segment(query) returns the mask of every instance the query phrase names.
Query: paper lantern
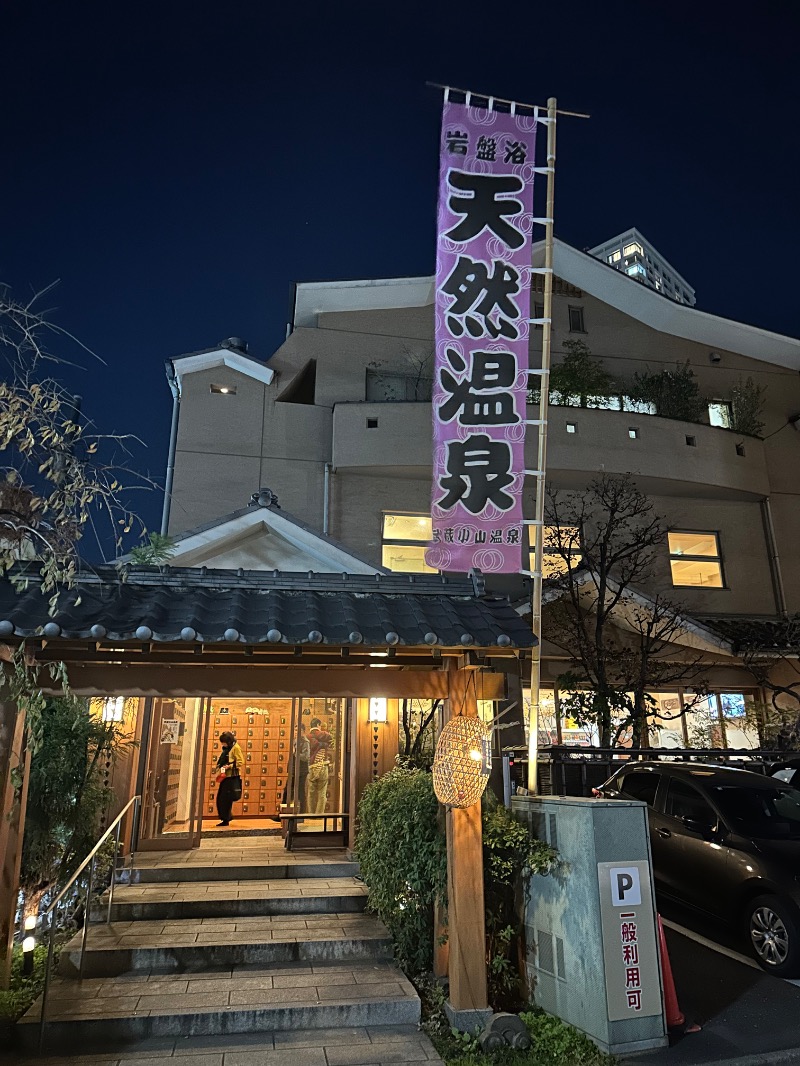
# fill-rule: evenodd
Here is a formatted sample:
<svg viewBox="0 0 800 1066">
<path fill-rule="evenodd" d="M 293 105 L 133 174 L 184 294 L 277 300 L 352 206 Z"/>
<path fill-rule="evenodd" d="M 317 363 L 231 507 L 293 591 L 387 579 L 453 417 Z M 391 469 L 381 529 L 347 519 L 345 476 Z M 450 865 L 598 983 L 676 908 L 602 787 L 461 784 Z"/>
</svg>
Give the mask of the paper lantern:
<svg viewBox="0 0 800 1066">
<path fill-rule="evenodd" d="M 479 718 L 459 716 L 451 719 L 443 728 L 438 741 L 433 766 L 433 779 L 435 793 L 440 802 L 450 807 L 467 808 L 479 801 L 487 784 L 491 767 L 491 731 Z"/>
</svg>

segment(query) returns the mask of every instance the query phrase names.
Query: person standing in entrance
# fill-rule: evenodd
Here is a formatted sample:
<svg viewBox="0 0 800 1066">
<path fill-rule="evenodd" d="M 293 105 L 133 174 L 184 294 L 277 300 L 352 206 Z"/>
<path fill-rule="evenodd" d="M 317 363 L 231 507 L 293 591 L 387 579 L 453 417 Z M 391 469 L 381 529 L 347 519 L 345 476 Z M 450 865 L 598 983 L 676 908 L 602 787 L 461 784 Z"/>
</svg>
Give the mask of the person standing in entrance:
<svg viewBox="0 0 800 1066">
<path fill-rule="evenodd" d="M 218 778 L 217 799 L 217 809 L 220 820 L 218 826 L 228 826 L 231 820 L 233 803 L 238 801 L 242 794 L 241 771 L 244 761 L 243 752 L 232 732 L 226 731 L 219 736 L 223 747 L 217 766 L 221 773 Z"/>
<path fill-rule="evenodd" d="M 330 756 L 333 738 L 330 733 L 323 729 L 320 718 L 314 718 L 311 722 L 311 727 L 309 735 L 309 751 L 310 761 L 308 777 L 308 802 L 309 812 L 313 815 L 323 814 L 325 810 L 329 777 Z"/>
</svg>

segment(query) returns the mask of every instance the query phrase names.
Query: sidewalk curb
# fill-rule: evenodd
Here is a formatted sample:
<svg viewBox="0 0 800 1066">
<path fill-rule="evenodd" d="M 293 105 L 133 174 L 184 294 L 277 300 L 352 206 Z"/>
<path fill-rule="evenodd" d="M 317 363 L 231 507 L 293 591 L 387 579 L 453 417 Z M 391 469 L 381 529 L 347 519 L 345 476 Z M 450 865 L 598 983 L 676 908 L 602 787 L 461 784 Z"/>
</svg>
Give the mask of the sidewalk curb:
<svg viewBox="0 0 800 1066">
<path fill-rule="evenodd" d="M 764 1062 L 769 1062 L 770 1066 L 778 1066 L 782 1063 L 800 1060 L 800 1046 L 787 1049 L 718 1060 L 708 1063 L 707 1066 L 764 1066 Z"/>
<path fill-rule="evenodd" d="M 705 1060 L 701 1059 L 697 1061 L 696 1066 L 763 1066 L 768 1062 L 770 1066 L 779 1066 L 783 1063 L 800 1062 L 800 1046 L 776 1051 L 770 1051 L 731 1058 Z M 624 1066 L 633 1056 L 620 1057 L 620 1063 Z"/>
</svg>

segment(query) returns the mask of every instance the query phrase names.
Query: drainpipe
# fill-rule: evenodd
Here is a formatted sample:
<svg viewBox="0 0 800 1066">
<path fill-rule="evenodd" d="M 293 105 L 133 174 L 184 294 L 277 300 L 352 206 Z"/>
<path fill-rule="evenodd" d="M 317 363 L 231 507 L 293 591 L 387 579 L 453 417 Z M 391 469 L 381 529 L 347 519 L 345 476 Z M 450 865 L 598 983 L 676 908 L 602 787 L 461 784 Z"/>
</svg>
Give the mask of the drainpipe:
<svg viewBox="0 0 800 1066">
<path fill-rule="evenodd" d="M 332 463 L 325 463 L 324 468 L 323 508 L 323 516 L 322 531 L 324 535 L 329 535 L 330 488 L 330 483 Z"/>
<path fill-rule="evenodd" d="M 168 381 L 173 397 L 173 407 L 171 423 L 168 458 L 165 481 L 164 500 L 161 524 L 161 535 L 166 537 L 168 530 L 174 474 L 174 470 L 180 403 L 180 385 L 172 361 L 166 364 Z"/>
<path fill-rule="evenodd" d="M 771 509 L 770 498 L 765 495 L 760 503 L 769 559 L 776 609 L 782 618 L 788 617 L 784 587 Z"/>
</svg>

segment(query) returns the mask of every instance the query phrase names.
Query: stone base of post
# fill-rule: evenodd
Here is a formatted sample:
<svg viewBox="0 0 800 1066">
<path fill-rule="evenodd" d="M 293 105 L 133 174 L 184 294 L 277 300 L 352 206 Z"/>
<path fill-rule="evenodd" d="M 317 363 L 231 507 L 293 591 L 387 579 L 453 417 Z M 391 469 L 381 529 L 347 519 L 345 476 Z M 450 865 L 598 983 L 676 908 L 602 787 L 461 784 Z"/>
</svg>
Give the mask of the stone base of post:
<svg viewBox="0 0 800 1066">
<path fill-rule="evenodd" d="M 490 1008 L 481 1008 L 455 1009 L 448 999 L 444 1005 L 445 1014 L 451 1027 L 463 1032 L 474 1033 L 476 1029 L 482 1029 L 493 1015 L 494 1011 Z"/>
</svg>

